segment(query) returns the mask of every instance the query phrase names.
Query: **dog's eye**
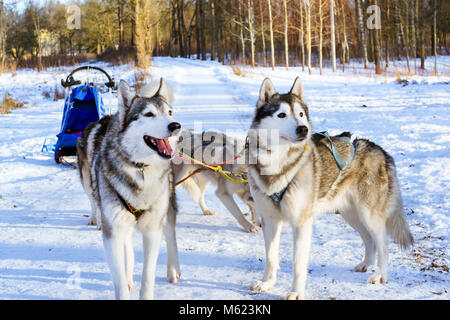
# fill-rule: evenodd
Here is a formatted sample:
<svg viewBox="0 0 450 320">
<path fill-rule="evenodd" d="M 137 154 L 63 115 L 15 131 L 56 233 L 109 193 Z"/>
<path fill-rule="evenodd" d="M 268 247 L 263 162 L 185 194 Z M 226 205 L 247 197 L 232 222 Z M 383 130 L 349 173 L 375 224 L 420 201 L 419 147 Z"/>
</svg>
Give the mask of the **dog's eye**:
<svg viewBox="0 0 450 320">
<path fill-rule="evenodd" d="M 169 110 L 168 113 L 169 116 L 172 116 L 173 113 L 172 110 Z"/>
<path fill-rule="evenodd" d="M 303 115 L 303 112 L 300 112 L 299 115 L 301 117 L 303 117 L 304 113 Z"/>
<path fill-rule="evenodd" d="M 143 115 L 146 117 L 154 117 L 154 114 L 152 112 L 148 112 Z"/>
<path fill-rule="evenodd" d="M 281 118 L 285 118 L 286 116 L 286 114 L 285 113 L 282 113 L 278 114 L 278 117 Z"/>
</svg>

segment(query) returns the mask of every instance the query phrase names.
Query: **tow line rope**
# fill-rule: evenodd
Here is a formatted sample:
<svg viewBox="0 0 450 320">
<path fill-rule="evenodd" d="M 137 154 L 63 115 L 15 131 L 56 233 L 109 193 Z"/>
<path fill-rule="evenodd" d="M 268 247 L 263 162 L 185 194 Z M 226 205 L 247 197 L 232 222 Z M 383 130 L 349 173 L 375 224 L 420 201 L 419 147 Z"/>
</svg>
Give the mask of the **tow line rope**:
<svg viewBox="0 0 450 320">
<path fill-rule="evenodd" d="M 247 171 L 240 174 L 236 174 L 222 169 L 221 165 L 234 161 L 240 157 L 238 156 L 234 157 L 233 159 L 213 164 L 206 164 L 180 151 L 175 156 L 185 161 L 189 161 L 195 164 L 200 165 L 220 174 L 225 178 L 230 181 L 236 183 L 244 183 L 248 182 Z M 177 185 L 183 182 L 195 174 L 202 170 L 197 170 L 191 174 L 187 177 L 180 181 L 175 184 Z M 240 179 L 236 179 L 230 176 L 238 177 Z"/>
</svg>

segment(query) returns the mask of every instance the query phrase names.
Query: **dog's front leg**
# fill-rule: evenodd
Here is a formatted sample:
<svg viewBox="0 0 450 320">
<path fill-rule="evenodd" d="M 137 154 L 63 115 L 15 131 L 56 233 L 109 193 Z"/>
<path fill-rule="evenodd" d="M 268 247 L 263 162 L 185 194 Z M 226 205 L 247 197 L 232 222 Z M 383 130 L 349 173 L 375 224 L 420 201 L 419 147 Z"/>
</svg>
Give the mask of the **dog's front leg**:
<svg viewBox="0 0 450 320">
<path fill-rule="evenodd" d="M 154 289 L 156 266 L 160 245 L 162 234 L 162 229 L 158 223 L 155 227 L 143 232 L 143 241 L 144 261 L 142 278 L 141 285 L 140 295 L 140 299 L 147 300 L 153 299 L 154 295 Z"/>
<path fill-rule="evenodd" d="M 215 191 L 216 195 L 222 203 L 230 212 L 241 226 L 243 227 L 245 231 L 250 233 L 254 233 L 258 232 L 258 228 L 247 220 L 242 213 L 239 207 L 234 200 L 232 195 L 229 194 L 222 185 L 219 184 L 218 189 Z"/>
<path fill-rule="evenodd" d="M 104 245 L 105 253 L 112 277 L 113 282 L 115 291 L 115 299 L 127 300 L 131 298 L 130 297 L 128 286 L 128 281 L 126 273 L 125 262 L 125 247 L 126 235 L 122 232 L 114 232 L 110 235 L 103 231 L 103 241 Z"/>
<path fill-rule="evenodd" d="M 282 223 L 281 221 L 273 218 L 264 216 L 262 219 L 262 225 L 265 243 L 266 259 L 266 265 L 263 278 L 261 281 L 255 281 L 249 288 L 254 291 L 261 292 L 266 291 L 272 288 L 276 281 L 277 271 L 279 267 L 279 248 Z"/>
<path fill-rule="evenodd" d="M 163 231 L 165 236 L 167 247 L 168 256 L 167 267 L 167 278 L 170 283 L 177 283 L 180 277 L 180 270 L 178 252 L 175 227 L 176 225 L 176 212 L 172 205 L 169 209 Z"/>
<path fill-rule="evenodd" d="M 293 278 L 292 289 L 286 298 L 289 300 L 299 300 L 304 299 L 307 274 L 307 269 L 312 237 L 312 225 L 313 219 L 311 216 L 307 221 L 303 221 L 298 225 L 293 225 L 293 238 L 294 242 L 293 244 L 294 248 L 293 259 Z"/>
<path fill-rule="evenodd" d="M 133 230 L 131 227 L 125 239 L 125 266 L 127 279 L 128 287 L 129 291 L 131 291 L 133 287 L 133 282 L 134 260 L 134 251 L 132 237 L 133 239 Z"/>
</svg>

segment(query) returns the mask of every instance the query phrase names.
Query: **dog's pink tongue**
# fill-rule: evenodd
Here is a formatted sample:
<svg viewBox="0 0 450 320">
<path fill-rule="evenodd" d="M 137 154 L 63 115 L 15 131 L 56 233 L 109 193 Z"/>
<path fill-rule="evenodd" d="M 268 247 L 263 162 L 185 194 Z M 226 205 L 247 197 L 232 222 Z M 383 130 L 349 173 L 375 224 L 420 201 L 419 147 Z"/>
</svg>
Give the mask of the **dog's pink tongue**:
<svg viewBox="0 0 450 320">
<path fill-rule="evenodd" d="M 160 153 L 164 153 L 168 155 L 172 155 L 173 151 L 168 140 L 168 138 L 164 138 L 166 139 L 157 139 L 157 144 L 158 150 Z"/>
</svg>

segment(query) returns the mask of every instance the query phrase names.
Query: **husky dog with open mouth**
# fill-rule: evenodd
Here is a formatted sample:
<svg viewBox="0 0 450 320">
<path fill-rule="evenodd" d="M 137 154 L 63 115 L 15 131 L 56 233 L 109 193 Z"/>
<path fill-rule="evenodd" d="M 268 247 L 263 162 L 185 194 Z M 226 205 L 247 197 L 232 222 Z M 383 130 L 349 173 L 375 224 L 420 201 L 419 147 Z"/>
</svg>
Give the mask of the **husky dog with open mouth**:
<svg viewBox="0 0 450 320">
<path fill-rule="evenodd" d="M 358 272 L 366 272 L 369 265 L 373 264 L 377 252 L 377 270 L 369 279 L 370 284 L 386 283 L 388 262 L 387 235 L 391 236 L 402 248 L 407 248 L 414 242 L 404 215 L 400 189 L 393 158 L 377 145 L 365 139 L 350 140 L 352 134 L 345 132 L 338 136 L 331 137 L 325 133 L 313 134 L 307 106 L 304 101 L 302 85 L 298 77 L 289 93 L 279 95 L 267 77 L 262 84 L 254 118 L 249 132 L 248 165 L 249 183 L 257 214 L 261 216 L 266 250 L 266 266 L 263 279 L 252 284 L 251 289 L 259 292 L 268 290 L 275 284 L 278 265 L 278 253 L 282 222 L 288 222 L 293 230 L 293 279 L 291 292 L 287 295 L 287 299 L 303 299 L 307 274 L 307 268 L 312 235 L 312 224 L 315 217 L 326 211 L 339 211 L 344 219 L 361 235 L 365 248 L 365 259 L 354 269 Z M 277 131 L 277 135 L 272 135 L 266 131 Z"/>
<path fill-rule="evenodd" d="M 162 78 L 157 85 L 153 83 L 142 89 L 137 96 L 123 79 L 119 84 L 118 93 L 119 104 L 117 113 L 111 116 L 107 116 L 87 127 L 78 142 L 77 151 L 79 169 L 82 183 L 91 203 L 93 217 L 91 223 L 101 225 L 105 252 L 112 276 L 116 299 L 129 299 L 133 281 L 134 256 L 132 241 L 132 235 L 135 227 L 143 233 L 144 262 L 140 293 L 140 299 L 153 299 L 155 272 L 161 237 L 163 230 L 167 241 L 168 255 L 167 275 L 170 282 L 177 282 L 180 276 L 175 232 L 176 204 L 171 160 L 181 126 L 173 118 L 173 109 L 171 105 L 171 89 Z"/>
</svg>

